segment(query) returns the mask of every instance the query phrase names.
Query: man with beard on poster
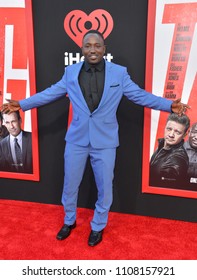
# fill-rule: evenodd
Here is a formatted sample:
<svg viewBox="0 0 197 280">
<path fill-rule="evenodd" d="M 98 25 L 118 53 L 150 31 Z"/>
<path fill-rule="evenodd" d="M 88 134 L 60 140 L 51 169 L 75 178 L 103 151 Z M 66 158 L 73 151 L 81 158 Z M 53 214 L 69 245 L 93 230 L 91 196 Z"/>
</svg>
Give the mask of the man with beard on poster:
<svg viewBox="0 0 197 280">
<path fill-rule="evenodd" d="M 188 140 L 184 143 L 184 147 L 187 153 L 189 160 L 189 166 L 187 174 L 188 174 L 188 183 L 195 184 L 194 186 L 197 191 L 197 122 L 195 122 L 191 127 L 190 131 L 189 132 Z"/>
<path fill-rule="evenodd" d="M 184 138 L 187 134 L 190 124 L 190 119 L 185 115 L 179 116 L 173 113 L 168 116 L 164 131 L 164 138 L 158 140 L 158 148 L 153 154 L 150 161 L 150 185 L 152 186 L 174 188 L 182 188 L 186 182 L 187 172 L 189 162 L 187 154 L 183 146 L 184 142 Z"/>
<path fill-rule="evenodd" d="M 81 62 L 71 65 L 65 68 L 65 72 L 61 80 L 47 89 L 28 98 L 20 101 L 10 100 L 2 106 L 2 111 L 9 113 L 21 109 L 24 111 L 50 103 L 68 94 L 73 110 L 73 117 L 65 137 L 66 143 L 64 158 L 64 184 L 62 198 L 65 213 L 64 224 L 57 235 L 57 240 L 63 240 L 69 236 L 71 232 L 76 226 L 77 203 L 79 187 L 85 170 L 87 160 L 89 157 L 93 171 L 97 188 L 98 194 L 93 217 L 91 223 L 91 229 L 88 240 L 88 246 L 94 246 L 102 241 L 103 231 L 107 224 L 109 211 L 112 203 L 113 193 L 112 182 L 113 182 L 116 153 L 116 149 L 119 145 L 118 126 L 116 112 L 123 95 L 136 104 L 147 107 L 168 112 L 173 112 L 181 115 L 190 107 L 180 102 L 180 99 L 173 101 L 151 94 L 142 89 L 132 81 L 125 67 L 103 60 L 106 48 L 103 35 L 96 30 L 89 30 L 84 36 L 82 42 L 82 53 L 85 60 Z"/>
</svg>

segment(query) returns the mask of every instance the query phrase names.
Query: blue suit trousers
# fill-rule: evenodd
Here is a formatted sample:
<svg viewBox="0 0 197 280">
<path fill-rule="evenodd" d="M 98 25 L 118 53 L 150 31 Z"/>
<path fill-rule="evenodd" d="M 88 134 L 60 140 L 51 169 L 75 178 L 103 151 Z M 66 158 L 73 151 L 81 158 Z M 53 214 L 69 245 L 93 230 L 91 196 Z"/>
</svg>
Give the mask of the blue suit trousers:
<svg viewBox="0 0 197 280">
<path fill-rule="evenodd" d="M 113 198 L 113 189 L 112 185 L 114 175 L 114 171 L 116 152 L 116 148 L 96 149 L 90 146 L 81 146 L 73 144 L 67 142 L 66 144 L 64 158 L 64 172 L 65 170 L 64 179 L 64 184 L 62 196 L 62 203 L 64 207 L 65 215 L 64 223 L 70 225 L 71 225 L 75 222 L 77 214 L 77 204 L 79 187 L 82 180 L 86 165 L 88 157 L 90 157 L 90 161 L 93 171 L 97 188 L 98 193 L 93 218 L 91 222 L 91 229 L 95 231 L 99 231 L 105 228 L 108 220 L 108 215 Z"/>
</svg>

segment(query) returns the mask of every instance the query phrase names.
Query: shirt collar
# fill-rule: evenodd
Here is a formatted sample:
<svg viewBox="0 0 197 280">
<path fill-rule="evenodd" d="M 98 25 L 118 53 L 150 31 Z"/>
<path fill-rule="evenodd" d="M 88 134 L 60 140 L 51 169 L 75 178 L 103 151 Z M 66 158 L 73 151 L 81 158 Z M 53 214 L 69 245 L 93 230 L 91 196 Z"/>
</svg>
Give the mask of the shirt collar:
<svg viewBox="0 0 197 280">
<path fill-rule="evenodd" d="M 22 130 L 16 137 L 10 134 L 10 137 L 11 141 L 14 141 L 15 137 L 16 139 L 17 137 L 18 141 L 21 141 L 22 137 Z"/>
<path fill-rule="evenodd" d="M 175 145 L 173 145 L 167 150 L 172 150 L 178 148 L 184 144 L 184 140 L 182 138 L 181 142 Z M 158 145 L 159 143 L 158 147 L 158 151 L 159 150 L 164 147 L 164 138 L 160 138 L 159 140 L 158 138 Z"/>
<path fill-rule="evenodd" d="M 84 61 L 85 72 L 86 70 L 88 72 L 92 66 L 93 67 L 96 69 L 96 70 L 101 72 L 104 68 L 105 66 L 105 62 L 103 58 L 99 63 L 94 65 L 95 66 L 90 65 L 87 61 Z"/>
</svg>

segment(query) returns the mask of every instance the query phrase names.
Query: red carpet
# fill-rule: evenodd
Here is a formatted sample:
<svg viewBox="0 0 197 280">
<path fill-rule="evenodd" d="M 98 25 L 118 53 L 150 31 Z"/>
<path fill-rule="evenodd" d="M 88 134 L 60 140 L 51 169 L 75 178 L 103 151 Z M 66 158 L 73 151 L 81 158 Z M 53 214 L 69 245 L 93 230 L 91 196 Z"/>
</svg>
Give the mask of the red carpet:
<svg viewBox="0 0 197 280">
<path fill-rule="evenodd" d="M 0 259 L 3 260 L 155 260 L 197 260 L 197 224 L 193 223 L 148 217 L 126 214 L 114 213 L 110 212 L 108 225 L 104 232 L 103 238 L 103 242 L 92 248 L 87 245 L 87 241 L 90 230 L 89 223 L 92 217 L 93 211 L 88 209 L 78 209 L 77 227 L 73 230 L 71 235 L 65 241 L 58 241 L 55 237 L 61 226 L 63 221 L 63 208 L 62 206 L 6 200 L 0 200 L 0 211 L 1 215 L 0 224 Z"/>
</svg>

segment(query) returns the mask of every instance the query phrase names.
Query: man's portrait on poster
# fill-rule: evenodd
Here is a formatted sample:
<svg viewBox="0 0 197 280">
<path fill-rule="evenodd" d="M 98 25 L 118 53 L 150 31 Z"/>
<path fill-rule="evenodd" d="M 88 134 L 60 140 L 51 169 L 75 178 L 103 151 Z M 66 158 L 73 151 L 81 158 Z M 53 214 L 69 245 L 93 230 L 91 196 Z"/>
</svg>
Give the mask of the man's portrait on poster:
<svg viewBox="0 0 197 280">
<path fill-rule="evenodd" d="M 190 125 L 186 131 L 178 136 L 171 126 L 172 132 L 168 131 L 167 124 L 168 114 L 161 112 L 159 113 L 145 109 L 144 120 L 144 132 L 147 136 L 143 139 L 142 188 L 142 192 L 182 197 L 197 198 L 197 177 L 196 154 L 196 122 L 197 122 L 195 109 L 197 104 L 196 94 L 197 90 L 196 55 L 196 34 L 197 5 L 196 1 L 185 0 L 184 2 L 177 0 L 165 0 L 161 1 L 155 1 L 149 4 L 148 16 L 147 45 L 146 53 L 148 58 L 146 64 L 146 89 L 156 92 L 161 92 L 162 96 L 172 100 L 179 98 L 191 106 L 186 115 L 190 121 Z M 172 141 L 167 150 L 165 145 L 167 140 L 166 137 Z M 175 145 L 175 138 L 178 142 Z M 165 33 L 165 41 L 163 39 Z M 172 154 L 176 153 L 176 157 Z"/>
<path fill-rule="evenodd" d="M 184 147 L 187 153 L 189 161 L 189 165 L 187 173 L 187 182 L 189 185 L 191 189 L 197 190 L 197 122 L 193 123 L 189 131 L 188 138 L 188 140 L 184 142 Z"/>
<path fill-rule="evenodd" d="M 34 49 L 33 18 L 31 0 L 21 1 L 12 1 L 2 0 L 0 6 L 1 23 L 0 34 L 1 49 L 0 58 L 0 106 L 4 103 L 7 98 L 23 98 L 31 96 L 35 91 L 35 66 Z M 37 111 L 34 110 L 30 113 L 18 112 L 14 114 L 7 115 L 1 113 L 0 118 L 0 178 L 9 178 L 23 180 L 39 181 L 40 177 L 39 166 L 38 134 L 37 127 Z"/>
<path fill-rule="evenodd" d="M 178 188 L 184 187 L 185 183 L 186 183 L 187 173 L 189 165 L 189 161 L 188 156 L 184 148 L 184 138 L 187 134 L 190 124 L 190 119 L 185 115 L 179 116 L 175 114 L 170 114 L 167 119 L 166 124 L 164 131 L 164 138 L 158 139 L 158 147 L 152 156 L 150 162 L 150 185 L 153 186 L 163 187 Z"/>
<path fill-rule="evenodd" d="M 8 133 L 7 136 L 0 140 L 0 171 L 12 172 L 21 173 L 33 173 L 32 154 L 32 133 L 22 130 L 21 125 L 22 125 L 22 121 L 19 110 L 10 114 L 1 114 L 3 120 L 4 126 Z"/>
</svg>

